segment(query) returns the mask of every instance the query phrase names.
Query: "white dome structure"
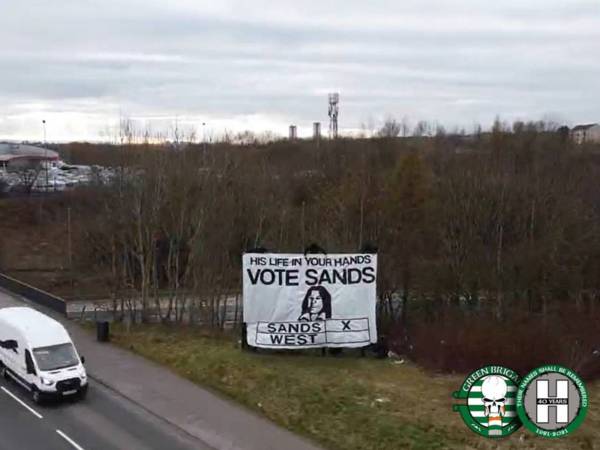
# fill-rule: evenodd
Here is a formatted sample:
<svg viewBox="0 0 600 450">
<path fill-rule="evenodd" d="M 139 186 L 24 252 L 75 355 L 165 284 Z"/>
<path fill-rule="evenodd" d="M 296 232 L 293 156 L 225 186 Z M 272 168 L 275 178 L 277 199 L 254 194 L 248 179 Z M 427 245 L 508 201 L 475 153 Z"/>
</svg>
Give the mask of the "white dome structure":
<svg viewBox="0 0 600 450">
<path fill-rule="evenodd" d="M 5 167 L 13 161 L 18 160 L 49 161 L 59 161 L 59 154 L 55 151 L 41 147 L 31 145 L 15 143 L 0 143 L 0 167 Z"/>
</svg>

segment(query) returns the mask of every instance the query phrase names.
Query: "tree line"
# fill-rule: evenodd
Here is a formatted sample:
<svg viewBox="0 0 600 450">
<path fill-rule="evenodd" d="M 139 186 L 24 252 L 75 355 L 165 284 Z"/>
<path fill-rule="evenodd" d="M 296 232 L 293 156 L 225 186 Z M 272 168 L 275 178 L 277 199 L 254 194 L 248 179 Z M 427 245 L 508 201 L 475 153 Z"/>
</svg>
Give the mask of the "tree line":
<svg viewBox="0 0 600 450">
<path fill-rule="evenodd" d="M 455 305 L 465 310 L 489 309 L 499 321 L 513 308 L 545 314 L 567 302 L 581 308 L 594 308 L 599 296 L 600 266 L 598 161 L 597 146 L 574 146 L 563 133 L 535 124 L 523 124 L 510 129 L 497 122 L 491 132 L 452 136 L 439 130 L 434 136 L 323 141 L 283 141 L 262 145 L 187 145 L 175 149 L 159 145 L 122 145 L 96 149 L 105 164 L 121 170 L 110 186 L 92 188 L 74 205 L 76 266 L 102 274 L 115 304 L 127 311 L 126 305 L 136 301 L 143 321 L 150 309 L 164 321 L 200 321 L 219 327 L 224 326 L 226 302 L 235 299 L 235 308 L 239 308 L 241 253 L 250 248 L 261 247 L 280 252 L 300 252 L 313 242 L 331 252 L 357 252 L 367 243 L 378 247 L 380 258 L 379 282 L 380 316 L 384 323 L 404 322 L 413 313 L 433 317 L 442 305 Z M 75 162 L 89 157 L 91 146 L 74 145 L 61 149 Z"/>
</svg>

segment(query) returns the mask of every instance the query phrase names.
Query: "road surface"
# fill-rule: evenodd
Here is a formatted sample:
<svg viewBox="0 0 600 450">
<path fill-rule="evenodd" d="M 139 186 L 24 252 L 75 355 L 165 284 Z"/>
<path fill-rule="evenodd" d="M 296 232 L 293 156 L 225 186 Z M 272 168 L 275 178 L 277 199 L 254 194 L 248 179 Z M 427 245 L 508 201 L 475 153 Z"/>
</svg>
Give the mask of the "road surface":
<svg viewBox="0 0 600 450">
<path fill-rule="evenodd" d="M 0 450 L 96 450 L 159 450 L 167 449 L 172 450 L 211 449 L 197 439 L 188 435 L 179 429 L 146 411 L 115 392 L 91 380 L 87 398 L 83 401 L 69 401 L 37 405 L 30 400 L 28 392 L 15 383 L 0 378 Z M 6 296 L 0 294 L 0 308 L 8 306 L 23 306 Z"/>
</svg>

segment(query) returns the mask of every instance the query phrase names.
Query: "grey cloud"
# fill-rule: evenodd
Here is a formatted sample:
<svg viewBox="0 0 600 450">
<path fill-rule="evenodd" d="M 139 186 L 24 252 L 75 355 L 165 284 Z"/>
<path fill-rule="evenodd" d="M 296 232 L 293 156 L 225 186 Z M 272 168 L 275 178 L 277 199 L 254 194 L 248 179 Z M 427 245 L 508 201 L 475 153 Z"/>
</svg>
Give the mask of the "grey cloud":
<svg viewBox="0 0 600 450">
<path fill-rule="evenodd" d="M 168 3 L 156 0 L 56 0 L 52 2 L 25 0 L 3 4 L 0 19 L 0 84 L 0 137 L 26 135 L 33 120 L 25 117 L 63 113 L 69 109 L 83 120 L 109 121 L 118 109 L 137 116 L 185 115 L 220 121 L 241 116 L 272 116 L 274 124 L 284 120 L 306 123 L 326 119 L 325 93 L 336 88 L 342 93 L 342 125 L 354 129 L 369 116 L 382 116 L 388 113 L 442 121 L 450 125 L 490 119 L 497 115 L 535 119 L 546 112 L 558 111 L 572 121 L 600 120 L 595 106 L 600 99 L 599 63 L 600 21 L 596 2 L 552 0 L 484 2 L 474 0 L 382 1 L 247 1 L 203 2 L 180 0 Z M 14 123 L 24 124 L 16 132 Z"/>
</svg>

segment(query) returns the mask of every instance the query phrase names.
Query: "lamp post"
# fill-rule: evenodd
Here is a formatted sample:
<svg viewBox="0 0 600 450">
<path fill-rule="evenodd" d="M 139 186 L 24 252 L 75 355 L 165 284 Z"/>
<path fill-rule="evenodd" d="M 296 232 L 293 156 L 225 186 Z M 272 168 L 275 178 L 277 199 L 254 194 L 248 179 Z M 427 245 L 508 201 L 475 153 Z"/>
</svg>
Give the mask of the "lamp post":
<svg viewBox="0 0 600 450">
<path fill-rule="evenodd" d="M 46 132 L 46 119 L 42 120 L 43 127 L 44 143 L 44 155 L 45 175 L 45 189 L 48 189 L 48 170 L 47 153 Z"/>
<path fill-rule="evenodd" d="M 205 129 L 206 123 L 204 122 L 202 122 L 203 138 L 203 155 L 202 159 L 203 161 L 203 165 L 205 165 L 206 161 L 206 134 Z"/>
</svg>

